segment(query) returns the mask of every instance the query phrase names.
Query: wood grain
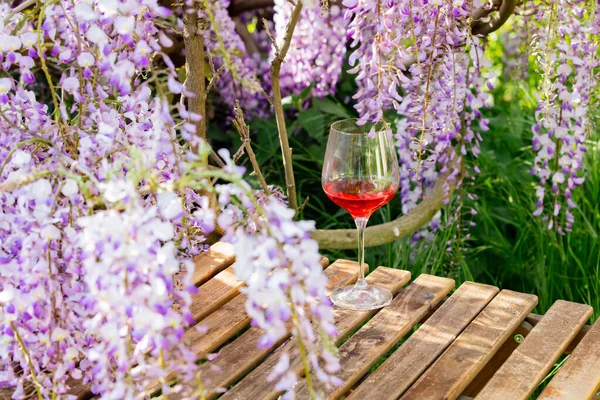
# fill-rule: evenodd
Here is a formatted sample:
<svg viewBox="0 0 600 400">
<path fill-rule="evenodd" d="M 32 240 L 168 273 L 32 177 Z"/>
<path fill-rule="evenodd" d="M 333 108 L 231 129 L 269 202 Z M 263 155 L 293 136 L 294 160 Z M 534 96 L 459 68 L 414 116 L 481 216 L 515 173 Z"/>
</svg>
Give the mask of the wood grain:
<svg viewBox="0 0 600 400">
<path fill-rule="evenodd" d="M 193 258 L 194 270 L 192 280 L 196 286 L 203 284 L 219 272 L 233 264 L 235 257 L 232 244 L 223 242 L 217 242 L 206 251 Z"/>
<path fill-rule="evenodd" d="M 594 325 L 588 332 L 571 354 L 570 358 L 565 363 L 538 398 L 538 400 L 555 400 L 562 399 L 567 400 L 576 399 L 580 399 L 584 400 L 592 398 L 600 388 L 600 319 L 598 319 Z"/>
<path fill-rule="evenodd" d="M 341 367 L 337 377 L 343 382 L 339 387 L 326 387 L 319 382 L 315 382 L 315 392 L 327 399 L 333 399 L 338 398 L 345 393 L 387 352 L 417 323 L 440 301 L 453 289 L 455 281 L 449 279 L 423 274 L 414 281 L 387 306 L 374 317 L 345 343 L 339 348 L 339 356 Z M 297 397 L 301 399 L 309 399 L 311 395 L 305 380 L 298 385 L 297 392 Z"/>
<path fill-rule="evenodd" d="M 203 326 L 202 330 L 192 328 L 185 332 L 183 339 L 197 355 L 198 359 L 203 359 L 233 337 L 251 322 L 245 310 L 246 295 L 240 294 L 201 321 L 197 326 Z M 328 280 L 328 290 L 348 284 L 356 280 L 358 275 L 358 263 L 339 259 L 323 272 Z M 161 386 L 157 381 L 147 386 L 145 393 L 150 394 L 156 393 Z M 174 376 L 170 375 L 166 381 L 175 380 Z"/>
<path fill-rule="evenodd" d="M 465 282 L 456 291 L 421 327 L 372 374 L 347 398 L 354 400 L 369 398 L 375 398 L 379 400 L 396 399 L 403 394 L 471 322 L 499 291 L 496 287 L 469 282 Z"/>
<path fill-rule="evenodd" d="M 584 325 L 577 335 L 565 350 L 565 354 L 571 354 L 572 352 L 590 329 L 591 329 L 591 325 Z M 529 324 L 534 327 L 540 322 L 543 317 L 543 315 L 536 314 L 530 313 L 524 322 Z"/>
<path fill-rule="evenodd" d="M 196 322 L 200 321 L 239 294 L 239 287 L 243 285 L 244 281 L 239 281 L 236 276 L 234 270 L 234 266 L 231 266 L 220 272 L 207 282 L 199 287 L 198 293 L 192 295 L 192 302 L 190 310 Z"/>
<path fill-rule="evenodd" d="M 528 399 L 538 385 L 547 374 L 555 363 L 589 318 L 593 311 L 590 306 L 559 300 L 549 309 L 541 321 L 529 334 L 506 361 L 477 396 L 476 400 L 500 400 L 509 399 L 513 400 Z"/>
<path fill-rule="evenodd" d="M 496 352 L 477 375 L 462 393 L 463 396 L 467 396 L 473 398 L 477 395 L 516 349 L 519 345 L 520 341 L 524 339 L 530 333 L 533 328 L 527 321 L 526 319 L 513 331 L 509 337 Z"/>
<path fill-rule="evenodd" d="M 263 335 L 264 331 L 258 328 L 251 328 L 231 343 L 221 349 L 217 358 L 200 366 L 200 373 L 206 393 L 206 399 L 213 399 L 221 392 L 220 388 L 226 388 L 237 381 L 254 368 L 272 352 L 290 337 L 291 327 L 289 325 L 287 335 L 269 349 L 259 349 L 256 345 L 259 338 Z M 395 293 L 410 279 L 410 272 L 380 267 L 368 276 L 369 283 L 385 287 Z M 171 396 L 170 399 L 180 399 L 176 396 Z"/>
<path fill-rule="evenodd" d="M 235 386 L 221 397 L 222 400 L 239 400 L 254 399 L 269 400 L 276 399 L 280 393 L 274 389 L 274 383 L 268 383 L 267 378 L 278 361 L 280 355 L 286 352 L 292 356 L 291 368 L 300 374 L 302 367 L 300 361 L 294 356 L 297 345 L 295 340 L 290 340 L 262 363 Z M 344 310 L 339 308 L 334 308 L 334 315 L 338 334 L 336 338 L 336 345 L 340 345 L 343 340 L 379 310 L 361 311 Z M 367 277 L 367 282 L 382 282 L 378 285 L 385 287 L 394 292 L 398 290 L 410 280 L 410 272 L 380 267 Z"/>
<path fill-rule="evenodd" d="M 12 400 L 12 395 L 14 391 L 13 389 L 0 389 L 0 400 Z"/>
<path fill-rule="evenodd" d="M 503 289 L 485 308 L 450 346 L 407 392 L 401 399 L 435 400 L 444 399 L 452 400 L 456 399 L 533 308 L 537 303 L 537 296 L 524 294 Z"/>
</svg>

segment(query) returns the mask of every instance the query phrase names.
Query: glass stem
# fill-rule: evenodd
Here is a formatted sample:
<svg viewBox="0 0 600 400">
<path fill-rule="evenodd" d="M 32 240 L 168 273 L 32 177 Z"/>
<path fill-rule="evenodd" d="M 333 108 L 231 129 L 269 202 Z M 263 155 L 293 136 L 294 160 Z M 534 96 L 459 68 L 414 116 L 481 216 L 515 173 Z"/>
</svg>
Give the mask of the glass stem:
<svg viewBox="0 0 600 400">
<path fill-rule="evenodd" d="M 356 288 L 367 288 L 367 283 L 365 279 L 364 249 L 364 231 L 367 225 L 368 217 L 356 217 L 355 222 L 357 227 L 358 237 L 358 252 L 359 272 L 359 276 L 357 281 L 355 285 Z"/>
</svg>

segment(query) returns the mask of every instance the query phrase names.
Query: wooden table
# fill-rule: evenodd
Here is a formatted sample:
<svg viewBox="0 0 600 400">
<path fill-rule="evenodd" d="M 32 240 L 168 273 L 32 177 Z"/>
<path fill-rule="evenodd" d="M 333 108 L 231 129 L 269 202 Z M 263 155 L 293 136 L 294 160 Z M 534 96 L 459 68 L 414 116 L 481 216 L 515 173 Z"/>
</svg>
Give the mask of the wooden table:
<svg viewBox="0 0 600 400">
<path fill-rule="evenodd" d="M 395 294 L 393 302 L 382 310 L 363 312 L 334 309 L 339 334 L 336 339 L 342 368 L 339 375 L 344 384 L 332 390 L 316 385 L 327 399 L 347 398 L 352 400 L 369 399 L 437 400 L 448 399 L 509 400 L 528 399 L 561 358 L 569 355 L 537 399 L 592 399 L 600 388 L 600 321 L 593 326 L 585 325 L 593 312 L 590 306 L 558 300 L 544 316 L 530 313 L 538 302 L 536 296 L 467 281 L 454 291 L 455 283 L 452 279 L 423 274 L 411 281 L 410 272 L 378 266 L 366 279 L 371 283 L 386 287 Z M 250 320 L 244 310 L 245 295 L 238 293 L 242 282 L 236 280 L 233 270 L 234 257 L 230 244 L 218 243 L 195 260 L 194 282 L 201 288 L 194 300 L 193 312 L 197 323 L 208 328 L 204 336 L 191 328 L 184 337 L 195 350 L 199 360 L 211 353 L 219 353 L 217 358 L 201 365 L 201 374 L 208 398 L 247 400 L 275 399 L 280 395 L 266 379 L 283 350 L 289 350 L 291 355 L 296 344 L 289 334 L 268 350 L 257 349 L 256 344 L 262 333 L 260 329 L 249 327 Z M 330 290 L 356 281 L 358 270 L 357 263 L 340 259 L 330 265 L 323 259 Z M 92 397 L 87 387 L 79 387 L 71 391 L 81 399 Z M 304 381 L 297 386 L 297 399 L 309 398 Z M 294 369 L 301 370 L 299 360 L 293 360 Z M 170 394 L 169 399 L 179 398 Z"/>
</svg>

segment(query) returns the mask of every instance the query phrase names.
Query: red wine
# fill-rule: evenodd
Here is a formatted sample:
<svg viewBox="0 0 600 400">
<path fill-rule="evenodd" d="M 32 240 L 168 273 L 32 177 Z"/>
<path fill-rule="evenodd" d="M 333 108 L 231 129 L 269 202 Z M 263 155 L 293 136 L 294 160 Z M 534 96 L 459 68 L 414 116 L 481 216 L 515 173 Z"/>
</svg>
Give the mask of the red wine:
<svg viewBox="0 0 600 400">
<path fill-rule="evenodd" d="M 343 178 L 326 184 L 324 188 L 325 193 L 334 203 L 348 211 L 354 218 L 361 217 L 368 217 L 376 210 L 390 201 L 394 196 L 398 189 L 397 185 L 391 184 L 380 189 L 376 183 L 367 179 L 363 180 L 355 178 Z"/>
</svg>

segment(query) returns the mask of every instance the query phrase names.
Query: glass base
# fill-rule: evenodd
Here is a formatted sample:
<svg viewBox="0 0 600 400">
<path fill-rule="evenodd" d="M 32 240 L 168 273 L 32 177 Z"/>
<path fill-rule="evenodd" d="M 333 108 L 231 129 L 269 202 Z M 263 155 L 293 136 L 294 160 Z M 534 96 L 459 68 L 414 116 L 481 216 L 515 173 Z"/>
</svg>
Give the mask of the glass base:
<svg viewBox="0 0 600 400">
<path fill-rule="evenodd" d="M 354 285 L 336 289 L 332 292 L 330 298 L 334 305 L 344 309 L 357 310 L 369 310 L 378 309 L 386 306 L 391 302 L 393 297 L 391 292 L 389 290 L 375 286 L 367 285 L 363 287 L 357 287 L 357 285 Z"/>
</svg>

